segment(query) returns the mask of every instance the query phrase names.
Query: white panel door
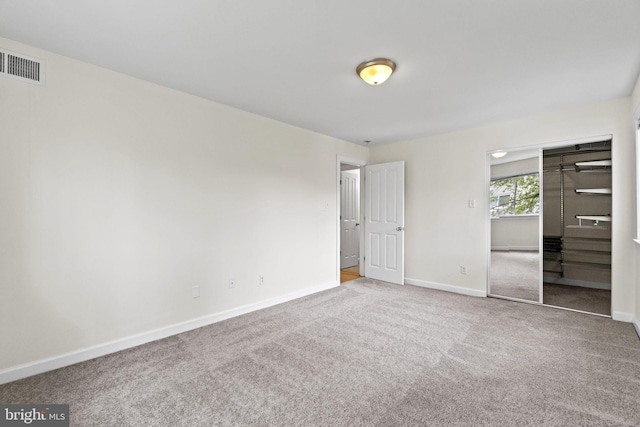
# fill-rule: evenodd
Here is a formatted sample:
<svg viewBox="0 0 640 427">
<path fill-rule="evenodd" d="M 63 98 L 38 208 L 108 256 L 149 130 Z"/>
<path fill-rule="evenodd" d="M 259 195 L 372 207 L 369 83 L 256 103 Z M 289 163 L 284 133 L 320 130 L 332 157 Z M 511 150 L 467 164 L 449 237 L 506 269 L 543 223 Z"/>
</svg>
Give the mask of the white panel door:
<svg viewBox="0 0 640 427">
<path fill-rule="evenodd" d="M 371 278 L 398 284 L 404 284 L 404 161 L 365 166 L 365 175 L 365 276 Z"/>
<path fill-rule="evenodd" d="M 341 171 L 341 192 L 340 215 L 340 245 L 341 249 L 340 266 L 341 269 L 351 267 L 359 264 L 359 228 L 360 208 L 359 204 L 360 200 L 360 177 L 359 170 L 353 171 Z"/>
</svg>

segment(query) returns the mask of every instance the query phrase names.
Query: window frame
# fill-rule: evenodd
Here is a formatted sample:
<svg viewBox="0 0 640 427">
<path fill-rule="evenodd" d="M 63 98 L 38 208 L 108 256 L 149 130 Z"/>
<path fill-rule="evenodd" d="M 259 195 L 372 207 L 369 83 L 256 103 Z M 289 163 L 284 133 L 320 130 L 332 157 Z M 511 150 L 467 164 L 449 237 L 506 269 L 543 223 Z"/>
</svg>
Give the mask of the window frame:
<svg viewBox="0 0 640 427">
<path fill-rule="evenodd" d="M 538 175 L 538 184 L 541 185 L 540 176 L 540 171 L 533 171 L 498 177 L 491 179 L 490 177 L 489 187 L 490 191 L 489 198 L 489 204 L 491 205 L 491 197 L 500 197 L 508 194 L 512 200 L 513 209 L 515 213 L 515 208 L 518 198 L 518 191 L 517 178 L 534 175 Z M 510 179 L 516 179 L 516 182 L 513 193 L 500 193 L 493 195 L 491 193 L 491 184 L 497 181 L 508 180 Z M 493 208 L 490 206 L 490 218 L 493 220 L 508 218 L 514 218 L 535 217 L 539 216 L 541 212 L 540 199 L 540 194 L 538 200 L 538 212 L 517 214 L 517 213 L 495 216 L 491 216 Z"/>
</svg>

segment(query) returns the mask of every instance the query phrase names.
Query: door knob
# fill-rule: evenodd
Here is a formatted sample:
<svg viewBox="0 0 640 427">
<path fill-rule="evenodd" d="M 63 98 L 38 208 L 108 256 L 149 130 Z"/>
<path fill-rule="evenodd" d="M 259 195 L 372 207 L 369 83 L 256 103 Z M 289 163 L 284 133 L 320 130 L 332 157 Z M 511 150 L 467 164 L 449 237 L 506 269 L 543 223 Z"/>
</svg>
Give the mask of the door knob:
<svg viewBox="0 0 640 427">
<path fill-rule="evenodd" d="M 398 227 L 397 226 L 396 231 L 403 231 L 404 229 L 404 227 Z"/>
<path fill-rule="evenodd" d="M 361 224 L 357 223 L 356 222 L 355 226 L 359 226 Z"/>
</svg>

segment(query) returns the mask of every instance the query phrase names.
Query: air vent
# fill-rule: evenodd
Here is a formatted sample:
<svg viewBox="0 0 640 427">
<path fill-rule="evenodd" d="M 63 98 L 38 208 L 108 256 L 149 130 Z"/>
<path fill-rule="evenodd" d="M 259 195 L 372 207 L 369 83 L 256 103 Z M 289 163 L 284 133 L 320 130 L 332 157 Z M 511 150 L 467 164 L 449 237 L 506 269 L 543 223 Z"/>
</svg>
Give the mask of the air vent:
<svg viewBox="0 0 640 427">
<path fill-rule="evenodd" d="M 44 83 L 44 65 L 43 61 L 38 59 L 29 57 L 2 49 L 0 49 L 0 75 L 31 83 L 43 85 Z"/>
</svg>

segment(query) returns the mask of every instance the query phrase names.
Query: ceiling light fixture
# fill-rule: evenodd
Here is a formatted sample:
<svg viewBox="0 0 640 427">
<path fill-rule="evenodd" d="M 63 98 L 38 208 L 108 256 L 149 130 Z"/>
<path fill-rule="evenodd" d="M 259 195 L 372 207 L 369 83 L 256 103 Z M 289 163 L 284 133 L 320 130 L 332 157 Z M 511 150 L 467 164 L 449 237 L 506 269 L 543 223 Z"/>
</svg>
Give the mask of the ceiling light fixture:
<svg viewBox="0 0 640 427">
<path fill-rule="evenodd" d="M 507 153 L 506 151 L 500 151 L 490 154 L 495 158 L 500 158 L 504 157 Z"/>
<path fill-rule="evenodd" d="M 384 83 L 391 75 L 395 71 L 396 65 L 394 61 L 384 58 L 376 58 L 359 64 L 356 69 L 357 74 L 367 83 L 371 85 L 378 85 Z"/>
</svg>

